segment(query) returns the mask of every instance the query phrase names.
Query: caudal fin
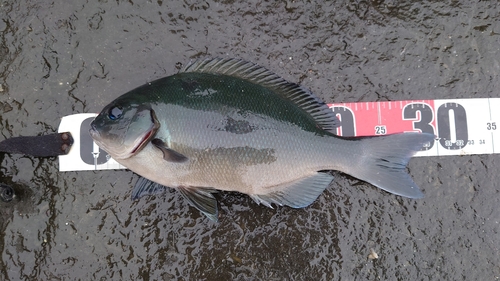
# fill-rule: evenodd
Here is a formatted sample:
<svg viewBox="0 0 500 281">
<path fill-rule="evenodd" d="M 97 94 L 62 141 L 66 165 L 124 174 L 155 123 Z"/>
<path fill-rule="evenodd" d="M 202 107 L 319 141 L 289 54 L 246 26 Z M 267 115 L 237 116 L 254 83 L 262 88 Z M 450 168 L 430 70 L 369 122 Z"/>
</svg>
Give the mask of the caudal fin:
<svg viewBox="0 0 500 281">
<path fill-rule="evenodd" d="M 422 198 L 424 195 L 406 171 L 407 164 L 411 157 L 422 148 L 424 144 L 430 142 L 434 139 L 434 135 L 422 133 L 403 133 L 384 136 L 363 138 L 359 140 L 363 151 L 363 160 L 361 164 L 352 175 L 358 178 L 368 182 L 384 190 L 397 195 L 412 198 Z"/>
</svg>

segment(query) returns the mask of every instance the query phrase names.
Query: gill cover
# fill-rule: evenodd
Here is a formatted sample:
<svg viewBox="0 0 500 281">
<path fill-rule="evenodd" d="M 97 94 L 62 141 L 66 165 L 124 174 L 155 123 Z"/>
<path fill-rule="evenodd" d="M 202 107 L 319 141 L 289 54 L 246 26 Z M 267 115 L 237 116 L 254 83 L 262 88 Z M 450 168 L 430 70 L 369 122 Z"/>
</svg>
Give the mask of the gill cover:
<svg viewBox="0 0 500 281">
<path fill-rule="evenodd" d="M 114 159 L 125 159 L 130 157 L 142 149 L 146 145 L 148 141 L 152 139 L 159 127 L 159 123 L 154 112 L 150 107 L 145 105 L 112 103 L 103 109 L 103 110 L 95 119 L 91 124 L 90 134 L 99 146 L 111 155 Z"/>
</svg>

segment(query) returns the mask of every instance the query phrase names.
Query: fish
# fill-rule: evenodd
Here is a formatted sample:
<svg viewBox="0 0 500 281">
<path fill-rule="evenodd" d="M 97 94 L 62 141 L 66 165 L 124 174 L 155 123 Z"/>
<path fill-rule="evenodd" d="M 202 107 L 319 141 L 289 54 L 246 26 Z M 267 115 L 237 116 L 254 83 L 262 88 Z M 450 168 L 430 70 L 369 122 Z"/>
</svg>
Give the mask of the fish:
<svg viewBox="0 0 500 281">
<path fill-rule="evenodd" d="M 425 196 L 405 170 L 411 157 L 436 137 L 431 134 L 414 132 L 370 137 L 342 137 L 335 134 L 337 128 L 342 124 L 326 103 L 301 86 L 287 81 L 268 69 L 244 60 L 231 58 L 208 58 L 195 61 L 176 74 L 147 83 L 120 96 L 104 107 L 91 123 L 90 134 L 96 144 L 122 165 L 141 176 L 132 192 L 132 199 L 163 192 L 168 188 L 175 188 L 196 208 L 213 221 L 218 221 L 218 207 L 214 193 L 221 191 L 234 191 L 249 195 L 255 202 L 272 208 L 276 205 L 303 208 L 309 206 L 333 182 L 333 175 L 327 171 L 337 170 L 362 180 L 390 193 L 410 198 L 421 198 Z"/>
</svg>

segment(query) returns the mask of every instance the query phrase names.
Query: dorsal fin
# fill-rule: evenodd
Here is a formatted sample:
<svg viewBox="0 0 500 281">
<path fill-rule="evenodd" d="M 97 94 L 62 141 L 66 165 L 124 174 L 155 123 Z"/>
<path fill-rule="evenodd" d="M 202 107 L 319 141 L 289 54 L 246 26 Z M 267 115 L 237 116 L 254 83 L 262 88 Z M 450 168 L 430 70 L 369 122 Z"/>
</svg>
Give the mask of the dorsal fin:
<svg viewBox="0 0 500 281">
<path fill-rule="evenodd" d="M 208 73 L 226 75 L 243 79 L 250 82 L 260 85 L 272 90 L 277 94 L 291 101 L 300 108 L 309 113 L 320 127 L 330 132 L 335 133 L 336 129 L 341 123 L 331 109 L 321 100 L 315 96 L 309 91 L 296 84 L 288 82 L 276 74 L 263 67 L 257 65 L 240 59 L 220 58 L 207 58 L 198 60 L 186 66 L 181 72 L 185 72 Z"/>
</svg>

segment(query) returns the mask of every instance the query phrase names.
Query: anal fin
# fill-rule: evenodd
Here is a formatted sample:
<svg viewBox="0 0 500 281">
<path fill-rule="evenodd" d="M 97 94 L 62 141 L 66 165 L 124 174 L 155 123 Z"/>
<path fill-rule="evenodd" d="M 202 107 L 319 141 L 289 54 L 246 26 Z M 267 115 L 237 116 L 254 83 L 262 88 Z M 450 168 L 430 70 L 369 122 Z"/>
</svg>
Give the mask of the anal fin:
<svg viewBox="0 0 500 281">
<path fill-rule="evenodd" d="M 218 222 L 218 212 L 217 201 L 213 194 L 217 191 L 214 189 L 198 187 L 187 187 L 181 186 L 177 188 L 181 193 L 188 201 L 191 205 L 200 211 L 210 219 L 213 221 Z"/>
<path fill-rule="evenodd" d="M 317 173 L 315 175 L 277 186 L 276 189 L 277 191 L 266 194 L 256 195 L 258 194 L 250 195 L 253 200 L 259 204 L 262 204 L 268 207 L 272 208 L 272 203 L 282 206 L 283 204 L 293 208 L 303 208 L 308 206 L 314 202 L 317 198 L 329 185 L 333 181 L 333 176 L 323 173 Z"/>
</svg>

